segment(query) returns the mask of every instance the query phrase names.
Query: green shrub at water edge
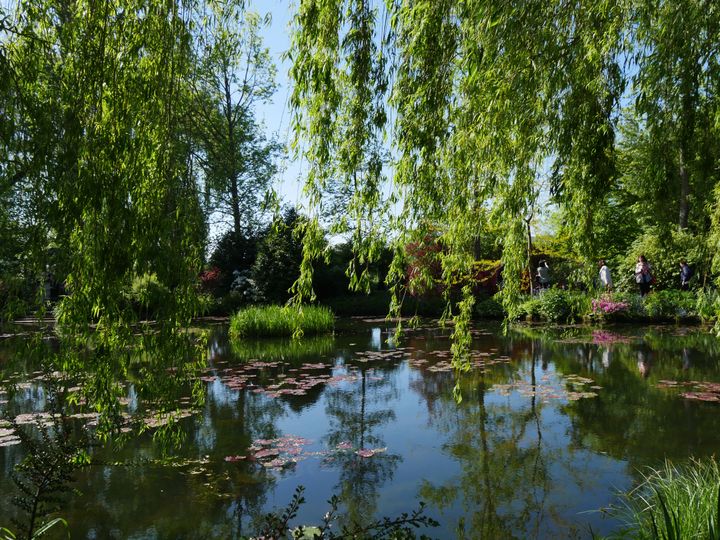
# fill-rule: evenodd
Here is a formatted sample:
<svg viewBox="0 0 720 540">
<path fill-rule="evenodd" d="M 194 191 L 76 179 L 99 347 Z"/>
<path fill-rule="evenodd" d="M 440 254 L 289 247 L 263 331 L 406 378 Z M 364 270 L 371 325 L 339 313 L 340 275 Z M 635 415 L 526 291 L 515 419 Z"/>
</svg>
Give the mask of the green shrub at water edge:
<svg viewBox="0 0 720 540">
<path fill-rule="evenodd" d="M 168 287 L 159 281 L 156 273 L 146 273 L 141 276 L 136 276 L 132 281 L 130 293 L 130 298 L 140 316 L 146 318 L 160 316 L 164 310 L 172 300 L 172 296 Z"/>
<path fill-rule="evenodd" d="M 553 322 L 563 322 L 571 318 L 571 308 L 567 293 L 559 289 L 547 289 L 540 293 L 540 313 L 545 320 Z"/>
<path fill-rule="evenodd" d="M 694 460 L 683 466 L 676 466 L 668 462 L 660 469 L 651 469 L 639 487 L 623 496 L 625 507 L 618 512 L 627 521 L 627 527 L 619 537 L 624 539 L 629 534 L 631 538 L 646 539 L 720 539 L 720 510 L 718 496 L 718 490 L 720 486 L 720 470 L 716 461 L 712 459 Z"/>
<path fill-rule="evenodd" d="M 313 335 L 330 332 L 334 329 L 334 315 L 328 308 L 321 306 L 253 306 L 240 311 L 231 317 L 229 333 L 231 338 L 260 337 L 283 337 L 297 335 Z"/>
<path fill-rule="evenodd" d="M 529 297 L 520 307 L 520 316 L 535 320 L 540 319 L 551 322 L 562 322 L 579 321 L 590 312 L 591 295 L 578 291 L 569 291 L 561 289 L 551 288 L 540 292 L 537 296 Z"/>
<path fill-rule="evenodd" d="M 474 313 L 477 318 L 484 319 L 501 319 L 505 317 L 505 312 L 501 303 L 494 297 L 485 298 L 477 300 L 474 309 Z"/>
<path fill-rule="evenodd" d="M 715 320 L 720 312 L 720 293 L 714 289 L 706 288 L 698 291 L 697 293 L 695 310 L 698 317 L 705 322 Z"/>
<path fill-rule="evenodd" d="M 675 290 L 663 290 L 647 295 L 644 299 L 644 303 L 646 312 L 649 317 L 659 319 L 676 319 L 696 316 L 696 296 L 694 292 Z"/>
</svg>

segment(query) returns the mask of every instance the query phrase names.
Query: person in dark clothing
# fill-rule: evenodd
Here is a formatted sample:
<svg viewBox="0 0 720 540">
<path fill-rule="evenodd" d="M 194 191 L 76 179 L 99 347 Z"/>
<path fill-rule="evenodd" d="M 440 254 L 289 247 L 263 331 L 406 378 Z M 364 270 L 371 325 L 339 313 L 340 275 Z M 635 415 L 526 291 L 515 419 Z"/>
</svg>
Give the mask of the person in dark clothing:
<svg viewBox="0 0 720 540">
<path fill-rule="evenodd" d="M 684 259 L 683 261 L 680 262 L 680 272 L 681 290 L 689 290 L 689 282 L 692 277 L 693 273 L 691 268 Z"/>
<path fill-rule="evenodd" d="M 644 255 L 640 255 L 635 268 L 635 278 L 639 288 L 640 295 L 644 296 L 648 294 L 650 290 L 650 286 L 652 279 L 651 268 Z"/>
</svg>

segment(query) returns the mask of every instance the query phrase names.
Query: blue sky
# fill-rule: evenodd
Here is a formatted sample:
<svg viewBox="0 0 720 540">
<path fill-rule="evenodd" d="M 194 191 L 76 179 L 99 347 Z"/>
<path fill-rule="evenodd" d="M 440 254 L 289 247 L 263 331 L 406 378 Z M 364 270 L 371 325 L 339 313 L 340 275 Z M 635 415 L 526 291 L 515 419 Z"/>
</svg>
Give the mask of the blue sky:
<svg viewBox="0 0 720 540">
<path fill-rule="evenodd" d="M 277 68 L 277 89 L 271 102 L 267 104 L 261 104 L 257 106 L 256 112 L 258 120 L 264 124 L 269 136 L 274 135 L 280 143 L 289 144 L 293 135 L 289 128 L 291 114 L 288 106 L 289 88 L 288 71 L 291 65 L 287 60 L 283 61 L 282 56 L 290 48 L 290 25 L 296 6 L 295 1 L 287 0 L 255 0 L 250 3 L 250 8 L 262 14 L 270 13 L 273 20 L 263 33 L 264 42 L 269 49 Z M 277 177 L 276 187 L 284 202 L 295 206 L 301 200 L 300 163 L 292 160 L 290 155 L 283 161 L 281 170 Z"/>
</svg>

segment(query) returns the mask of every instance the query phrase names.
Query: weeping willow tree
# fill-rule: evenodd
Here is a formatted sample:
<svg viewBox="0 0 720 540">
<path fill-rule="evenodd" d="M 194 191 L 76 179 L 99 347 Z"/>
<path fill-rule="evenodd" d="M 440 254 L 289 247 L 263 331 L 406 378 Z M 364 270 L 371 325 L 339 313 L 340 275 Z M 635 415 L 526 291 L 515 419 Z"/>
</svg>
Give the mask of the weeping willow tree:
<svg viewBox="0 0 720 540">
<path fill-rule="evenodd" d="M 188 157 L 190 140 L 180 129 L 188 101 L 186 97 L 192 54 L 192 5 L 179 0 L 20 0 L 14 7 L 12 32 L 3 37 L 3 57 L 12 71 L 9 107 L 14 127 L 2 146 L 7 160 L 2 173 L 4 185 L 13 195 L 16 211 L 28 228 L 28 272 L 40 277 L 47 261 L 54 257 L 68 292 L 58 307 L 58 322 L 63 338 L 63 353 L 55 358 L 55 368 L 85 377 L 84 396 L 103 416 L 103 427 L 111 430 L 119 409 L 120 384 L 138 358 L 144 357 L 139 391 L 161 390 L 194 366 L 195 358 L 182 344 L 182 329 L 199 310 L 195 284 L 203 254 L 204 222 Z M 171 291 L 162 321 L 152 328 L 136 327 L 137 319 L 123 294 L 135 277 L 153 273 Z"/>
<path fill-rule="evenodd" d="M 589 2 L 531 1 L 521 5 L 499 1 L 416 0 L 375 3 L 368 0 L 303 0 L 295 20 L 292 71 L 296 143 L 309 167 L 305 188 L 316 229 L 326 193 L 334 182 L 350 194 L 343 211 L 359 261 L 372 260 L 375 230 L 365 223 L 385 223 L 374 215 L 387 212 L 391 227 L 383 232 L 393 240 L 396 254 L 390 277 L 394 285 L 392 312 L 396 313 L 405 283 L 403 253 L 406 243 L 434 234 L 442 246 L 441 263 L 446 292 L 452 284 L 471 282 L 474 242 L 486 209 L 500 233 L 504 271 L 503 303 L 511 315 L 519 302 L 523 275 L 529 270 L 526 223 L 538 202 L 541 184 L 551 182 L 553 194 L 572 222 L 573 242 L 588 260 L 594 256 L 593 216 L 597 207 L 603 204 L 606 186 L 614 179 L 614 121 L 623 81 L 618 62 L 624 39 L 626 8 L 618 1 Z M 462 298 L 448 314 L 454 319 L 454 357 L 458 367 L 467 366 L 470 318 L 474 301 L 470 285 L 462 286 Z M 305 235 L 305 260 L 297 292 L 311 295 L 309 276 L 313 258 L 320 255 L 316 234 Z M 392 188 L 386 198 L 381 184 L 383 171 L 392 171 Z"/>
</svg>

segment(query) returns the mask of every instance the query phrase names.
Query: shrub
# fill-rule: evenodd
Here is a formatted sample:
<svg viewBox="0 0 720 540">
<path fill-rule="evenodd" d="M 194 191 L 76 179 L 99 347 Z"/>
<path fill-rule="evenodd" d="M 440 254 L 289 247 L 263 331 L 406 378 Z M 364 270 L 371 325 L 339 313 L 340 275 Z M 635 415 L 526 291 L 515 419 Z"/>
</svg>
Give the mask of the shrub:
<svg viewBox="0 0 720 540">
<path fill-rule="evenodd" d="M 572 313 L 567 293 L 560 289 L 548 289 L 540 294 L 540 312 L 544 320 L 552 322 L 562 322 L 571 318 Z"/>
<path fill-rule="evenodd" d="M 475 305 L 475 316 L 482 319 L 502 319 L 505 315 L 504 310 L 500 302 L 499 302 L 493 297 L 478 300 Z"/>
<path fill-rule="evenodd" d="M 698 291 L 697 294 L 695 306 L 695 311 L 698 317 L 705 322 L 715 320 L 720 312 L 720 295 L 717 290 L 706 288 Z"/>
<path fill-rule="evenodd" d="M 301 335 L 313 335 L 331 332 L 334 326 L 334 315 L 326 306 L 296 306 L 259 306 L 246 308 L 231 317 L 229 333 L 232 338 L 257 337 L 285 337 Z"/>
<path fill-rule="evenodd" d="M 252 277 L 256 286 L 263 298 L 269 302 L 283 303 L 290 298 L 289 290 L 300 275 L 300 265 L 302 260 L 303 242 L 302 236 L 295 231 L 299 224 L 306 222 L 306 218 L 302 217 L 293 209 L 288 209 L 281 218 L 276 219 L 270 231 L 259 246 L 256 260 L 252 270 Z"/>
<path fill-rule="evenodd" d="M 662 319 L 675 319 L 696 316 L 696 297 L 694 293 L 688 291 L 670 290 L 665 290 L 644 296 L 645 309 L 647 313 L 651 318 Z"/>
<path fill-rule="evenodd" d="M 602 316 L 607 315 L 623 313 L 627 313 L 630 306 L 630 303 L 619 301 L 614 301 L 610 298 L 605 298 L 593 299 L 591 303 L 593 315 L 594 314 Z"/>
<path fill-rule="evenodd" d="M 614 302 L 623 303 L 628 305 L 627 311 L 617 311 L 611 319 L 644 319 L 647 315 L 643 298 L 634 292 L 620 292 L 610 295 Z"/>
<path fill-rule="evenodd" d="M 134 278 L 131 286 L 130 297 L 136 311 L 143 318 L 158 317 L 172 300 L 172 296 L 169 288 L 159 281 L 155 273 L 146 273 L 141 276 L 137 276 Z"/>
<path fill-rule="evenodd" d="M 525 316 L 525 318 L 535 320 L 540 319 L 542 311 L 542 303 L 539 297 L 530 297 L 520 305 L 518 309 L 519 317 Z"/>
<path fill-rule="evenodd" d="M 250 271 L 255 262 L 257 255 L 258 246 L 262 239 L 262 233 L 251 233 L 247 235 L 228 230 L 220 239 L 210 259 L 210 266 L 220 270 L 217 286 L 215 290 L 216 294 L 223 294 L 229 291 L 232 282 L 234 278 L 233 271 Z"/>
<path fill-rule="evenodd" d="M 217 267 L 213 267 L 209 269 L 204 271 L 200 275 L 201 286 L 203 291 L 206 292 L 213 293 L 217 290 L 220 283 L 221 273 L 220 269 Z"/>
</svg>

